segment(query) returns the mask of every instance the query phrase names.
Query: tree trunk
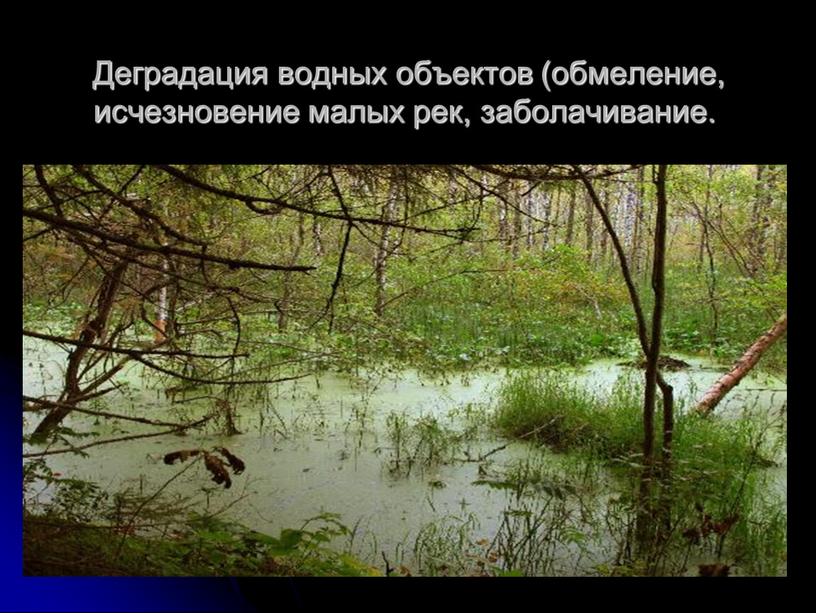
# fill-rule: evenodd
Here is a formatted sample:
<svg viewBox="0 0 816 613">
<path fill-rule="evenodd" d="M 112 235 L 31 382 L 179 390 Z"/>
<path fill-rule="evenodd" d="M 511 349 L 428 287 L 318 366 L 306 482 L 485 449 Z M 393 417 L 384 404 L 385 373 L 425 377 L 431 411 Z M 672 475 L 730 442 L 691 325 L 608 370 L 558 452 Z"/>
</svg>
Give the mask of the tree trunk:
<svg viewBox="0 0 816 613">
<path fill-rule="evenodd" d="M 662 437 L 662 451 L 660 471 L 660 486 L 657 507 L 657 544 L 664 543 L 670 538 L 672 530 L 671 511 L 671 502 L 673 498 L 672 471 L 674 417 L 674 391 L 672 386 L 667 382 L 658 368 L 656 375 L 656 382 L 661 392 L 663 420 Z M 656 270 L 653 285 L 655 296 L 655 304 L 653 314 L 653 351 L 659 356 L 659 346 L 662 333 L 662 320 L 665 307 L 665 268 L 667 221 L 667 212 L 668 206 L 666 192 L 667 165 L 659 165 L 656 185 L 657 213 L 655 249 L 660 251 L 659 264 L 657 254 L 655 258 L 655 266 Z"/>
<path fill-rule="evenodd" d="M 292 286 L 293 280 L 291 271 L 286 271 L 283 276 L 281 299 L 276 300 L 275 305 L 278 311 L 277 324 L 279 332 L 286 332 L 288 328 L 289 316 L 289 312 L 293 289 Z M 290 234 L 289 239 L 289 250 L 291 255 L 288 261 L 293 264 L 298 260 L 304 243 L 305 231 L 305 215 L 301 213 L 298 219 L 298 223 L 297 232 Z"/>
<path fill-rule="evenodd" d="M 639 497 L 641 504 L 635 527 L 638 543 L 645 550 L 652 545 L 653 509 L 650 500 L 654 472 L 653 465 L 654 415 L 657 386 L 662 391 L 664 419 L 663 425 L 664 479 L 670 465 L 671 435 L 673 424 L 673 389 L 664 379 L 654 357 L 659 355 L 662 317 L 665 291 L 663 273 L 665 264 L 666 215 L 667 203 L 665 187 L 667 166 L 661 165 L 655 175 L 655 184 L 658 192 L 655 237 L 655 246 L 652 284 L 655 295 L 655 308 L 653 312 L 652 334 L 657 336 L 657 346 L 653 349 L 654 339 L 649 340 L 649 332 L 641 303 L 624 250 L 607 211 L 589 179 L 579 166 L 573 167 L 584 185 L 588 196 L 611 240 L 613 249 L 617 257 L 635 315 L 639 342 L 647 361 L 654 360 L 646 375 L 646 390 L 644 394 L 644 439 L 643 444 L 644 466 L 640 481 Z"/>
<path fill-rule="evenodd" d="M 667 206 L 665 190 L 666 165 L 659 165 L 655 182 L 657 190 L 657 205 L 652 274 L 652 286 L 654 298 L 650 343 L 646 358 L 644 405 L 644 441 L 643 446 L 644 462 L 647 467 L 651 464 L 653 455 L 654 421 L 656 394 L 658 383 L 663 391 L 664 407 L 663 449 L 670 454 L 673 423 L 673 413 L 671 403 L 671 388 L 661 380 L 658 368 L 662 336 L 662 323 L 665 295 L 665 267 Z M 669 403 L 666 397 L 666 386 L 669 391 Z"/>
<path fill-rule="evenodd" d="M 652 282 L 655 299 L 653 311 L 651 346 L 652 353 L 655 360 L 659 359 L 662 333 L 662 323 L 665 306 L 665 264 L 666 254 L 667 214 L 668 204 L 666 190 L 667 165 L 659 165 L 656 183 L 656 205 L 655 250 L 653 276 Z M 674 405 L 673 388 L 663 377 L 660 371 L 656 367 L 656 382 L 660 389 L 662 397 L 663 421 L 663 438 L 662 453 L 665 472 L 668 473 L 672 452 L 674 420 Z"/>
<path fill-rule="evenodd" d="M 323 257 L 325 250 L 323 244 L 322 229 L 318 217 L 313 217 L 312 224 L 312 228 L 313 244 L 316 256 Z"/>
<path fill-rule="evenodd" d="M 607 214 L 612 222 L 613 226 L 616 225 L 616 215 L 613 215 L 614 210 L 610 205 L 611 198 L 610 193 L 615 194 L 615 191 L 610 189 L 608 184 L 604 183 L 601 188 L 601 197 Z M 599 263 L 603 266 L 606 260 L 607 255 L 608 237 L 608 233 L 602 232 L 600 238 L 600 243 L 599 248 L 600 252 L 598 257 Z M 589 227 L 594 233 L 594 221 L 592 221 Z M 591 209 L 587 211 L 591 217 Z M 625 245 L 625 234 L 623 238 Z M 590 260 L 592 255 L 590 249 Z"/>
<path fill-rule="evenodd" d="M 566 239 L 565 241 L 567 246 L 571 246 L 573 242 L 574 228 L 575 206 L 576 195 L 574 188 L 570 194 L 568 208 L 566 234 Z"/>
<path fill-rule="evenodd" d="M 644 219 L 644 195 L 645 190 L 644 185 L 644 167 L 642 166 L 638 169 L 637 180 L 637 191 L 635 203 L 634 226 L 633 233 L 631 259 L 633 271 L 639 273 L 641 266 L 641 247 Z"/>
<path fill-rule="evenodd" d="M 501 180 L 495 189 L 496 194 L 498 198 L 498 239 L 507 249 L 510 244 L 510 233 L 508 217 L 509 213 L 507 202 L 508 194 L 508 186 L 506 180 Z"/>
<path fill-rule="evenodd" d="M 779 318 L 772 327 L 755 341 L 735 364 L 729 372 L 724 375 L 713 385 L 706 392 L 696 406 L 695 411 L 703 415 L 711 413 L 725 395 L 741 381 L 744 377 L 757 363 L 764 352 L 787 331 L 787 313 L 785 312 Z"/>
<path fill-rule="evenodd" d="M 629 249 L 629 259 L 633 262 L 635 258 L 635 247 L 634 243 L 635 231 L 635 223 L 637 204 L 637 193 L 638 187 L 634 177 L 627 177 L 627 181 L 622 187 L 622 211 L 621 215 L 622 219 L 623 236 L 624 244 Z"/>
<path fill-rule="evenodd" d="M 157 344 L 167 340 L 168 300 L 168 279 L 167 274 L 163 274 L 161 279 L 162 285 L 159 291 L 159 295 L 155 325 L 154 340 Z M 162 270 L 166 273 L 169 269 L 169 260 L 165 255 L 162 259 Z M 167 215 L 167 204 L 165 202 L 162 208 L 165 218 Z M 166 242 L 162 239 L 162 244 L 166 246 Z"/>
<path fill-rule="evenodd" d="M 783 226 L 780 230 L 779 235 L 779 242 L 776 250 L 774 270 L 774 274 L 779 274 L 786 265 L 787 257 L 787 228 Z"/>
<path fill-rule="evenodd" d="M 520 186 L 513 184 L 510 196 L 514 205 L 513 212 L 513 226 L 511 244 L 512 258 L 517 259 L 520 254 L 520 243 L 523 230 L 523 213 L 522 209 L 525 203 L 520 196 Z"/>
<path fill-rule="evenodd" d="M 749 268 L 749 273 L 753 276 L 760 274 L 764 268 L 767 236 L 769 224 L 769 209 L 771 204 L 774 181 L 774 166 L 758 165 L 756 175 L 756 193 L 752 216 L 750 237 L 751 237 Z"/>
<path fill-rule="evenodd" d="M 125 260 L 118 263 L 102 280 L 96 299 L 96 317 L 85 325 L 79 334 L 78 345 L 70 352 L 65 374 L 63 391 L 58 399 L 59 405 L 53 408 L 36 427 L 34 434 L 41 437 L 50 433 L 71 413 L 71 406 L 76 404 L 90 391 L 91 387 L 82 388 L 80 368 L 84 359 L 90 350 L 89 344 L 96 343 L 103 344 L 113 306 L 121 285 L 122 278 L 129 263 Z M 103 378 L 98 376 L 97 381 L 101 382 Z"/>
<path fill-rule="evenodd" d="M 392 247 L 391 242 L 390 229 L 389 225 L 383 225 L 381 231 L 374 262 L 376 286 L 374 311 L 377 316 L 383 315 L 386 300 L 387 266 Z M 396 204 L 398 188 L 398 179 L 395 172 L 391 176 L 388 196 L 382 210 L 381 218 L 386 224 L 391 222 L 395 217 Z"/>
<path fill-rule="evenodd" d="M 594 225 L 593 204 L 591 200 L 587 197 L 586 206 L 585 226 L 586 236 L 586 252 L 587 262 L 591 264 L 593 257 Z M 608 212 L 608 205 L 605 201 L 606 194 L 603 190 L 601 193 L 601 199 L 605 211 Z"/>
<path fill-rule="evenodd" d="M 540 218 L 540 194 L 537 192 L 535 184 L 528 181 L 525 185 L 527 190 L 526 203 L 526 210 L 527 214 L 523 220 L 524 226 L 524 233 L 526 241 L 526 246 L 528 251 L 534 247 L 535 241 L 535 234 L 534 219 Z"/>
<path fill-rule="evenodd" d="M 713 165 L 708 165 L 707 174 L 706 190 L 702 218 L 699 220 L 701 229 L 698 247 L 698 256 L 697 271 L 701 272 L 704 264 L 704 260 L 706 245 L 708 241 L 708 223 L 713 177 Z"/>
<path fill-rule="evenodd" d="M 539 196 L 542 208 L 543 221 L 541 243 L 542 250 L 545 251 L 550 247 L 550 228 L 552 213 L 552 196 L 551 192 L 539 192 Z"/>
<path fill-rule="evenodd" d="M 558 242 L 558 232 L 561 225 L 560 218 L 561 220 L 561 194 L 562 192 L 560 184 L 556 188 L 554 199 L 552 203 L 551 217 L 550 217 L 553 223 L 552 233 L 550 239 L 551 246 L 557 246 Z"/>
</svg>

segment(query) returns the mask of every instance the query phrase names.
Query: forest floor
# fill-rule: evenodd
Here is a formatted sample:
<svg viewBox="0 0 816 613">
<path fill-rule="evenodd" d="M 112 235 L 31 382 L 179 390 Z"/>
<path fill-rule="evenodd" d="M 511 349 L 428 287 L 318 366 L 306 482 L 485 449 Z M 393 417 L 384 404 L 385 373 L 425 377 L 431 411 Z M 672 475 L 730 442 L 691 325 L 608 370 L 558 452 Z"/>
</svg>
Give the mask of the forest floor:
<svg viewBox="0 0 816 613">
<path fill-rule="evenodd" d="M 129 526 L 106 526 L 74 521 L 54 516 L 35 516 L 26 514 L 23 524 L 23 574 L 33 576 L 317 576 L 364 576 L 381 574 L 377 570 L 348 555 L 322 549 L 308 539 L 315 535 L 292 530 L 279 539 L 229 524 L 211 521 L 206 525 L 190 525 L 174 530 L 168 537 L 137 535 Z"/>
</svg>

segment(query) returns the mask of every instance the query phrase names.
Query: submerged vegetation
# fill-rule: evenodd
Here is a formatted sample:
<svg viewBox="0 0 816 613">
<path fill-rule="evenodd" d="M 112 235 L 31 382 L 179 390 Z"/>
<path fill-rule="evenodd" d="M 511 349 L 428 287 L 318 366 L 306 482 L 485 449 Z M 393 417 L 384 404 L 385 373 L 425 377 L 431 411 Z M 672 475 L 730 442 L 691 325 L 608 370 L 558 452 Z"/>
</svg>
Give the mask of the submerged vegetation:
<svg viewBox="0 0 816 613">
<path fill-rule="evenodd" d="M 518 575 L 770 575 L 786 573 L 786 391 L 758 383 L 710 415 L 719 400 L 755 366 L 776 381 L 786 374 L 786 168 L 781 166 L 552 165 L 544 166 L 136 166 L 37 165 L 23 168 L 25 568 L 27 574 Z M 707 412 L 698 411 L 699 395 L 739 357 Z M 614 371 L 591 386 L 583 368 L 601 363 Z M 774 321 L 783 323 L 769 343 L 756 342 Z M 278 518 L 291 502 L 300 513 Z M 332 499 L 312 502 L 337 484 Z"/>
</svg>

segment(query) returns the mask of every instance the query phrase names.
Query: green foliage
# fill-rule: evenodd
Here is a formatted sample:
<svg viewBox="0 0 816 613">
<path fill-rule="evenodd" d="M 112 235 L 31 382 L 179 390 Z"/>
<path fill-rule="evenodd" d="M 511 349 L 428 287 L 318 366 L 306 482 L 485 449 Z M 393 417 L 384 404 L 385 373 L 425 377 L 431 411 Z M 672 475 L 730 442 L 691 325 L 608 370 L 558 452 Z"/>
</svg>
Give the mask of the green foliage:
<svg viewBox="0 0 816 613">
<path fill-rule="evenodd" d="M 422 287 L 422 291 L 396 304 L 387 317 L 397 326 L 424 340 L 428 348 L 419 360 L 442 367 L 471 368 L 477 363 L 522 364 L 577 364 L 602 355 L 617 354 L 620 335 L 616 317 L 597 316 L 596 308 L 615 311 L 625 305 L 619 287 L 603 282 L 602 278 L 589 270 L 579 253 L 569 248 L 558 248 L 545 255 L 528 254 L 508 266 L 501 250 L 486 250 L 479 258 L 486 272 L 446 276 L 473 267 L 471 253 L 448 254 L 441 267 L 418 267 L 405 264 L 399 269 L 400 285 L 405 288 Z"/>
<path fill-rule="evenodd" d="M 627 356 L 636 333 L 630 302 L 610 249 L 591 255 L 574 239 L 565 244 L 563 202 L 546 250 L 536 245 L 513 249 L 492 239 L 498 219 L 485 211 L 481 227 L 470 236 L 480 242 L 453 243 L 425 233 L 401 238 L 411 245 L 389 257 L 384 292 L 386 303 L 382 317 L 373 313 L 376 284 L 371 265 L 375 244 L 354 232 L 333 306 L 327 311 L 328 290 L 334 285 L 340 254 L 335 246 L 342 235 L 342 225 L 298 215 L 257 216 L 239 206 L 226 206 L 213 194 L 182 183 L 168 183 L 163 173 L 147 167 L 133 186 L 139 196 L 163 200 L 169 223 L 210 242 L 211 251 L 264 261 L 288 259 L 318 268 L 308 275 L 287 273 L 265 279 L 262 287 L 276 297 L 242 309 L 241 343 L 235 348 L 250 354 L 244 365 L 249 372 L 272 374 L 270 364 L 290 364 L 348 372 L 389 361 L 435 372 L 495 364 L 548 366 L 580 364 L 601 356 Z M 753 167 L 708 169 L 704 166 L 674 166 L 671 170 L 671 211 L 680 236 L 668 254 L 665 338 L 668 349 L 733 359 L 776 318 L 786 303 L 786 270 L 770 250 L 759 273 L 749 276 L 745 269 L 754 230 L 752 212 L 757 193 Z M 51 321 L 52 332 L 73 332 L 102 279 L 98 270 L 81 268 L 82 254 L 74 244 L 44 239 L 26 243 L 25 322 Z M 217 186 L 263 195 L 265 191 L 313 198 L 309 206 L 336 207 L 332 190 L 312 193 L 303 183 L 315 169 L 296 166 L 251 167 L 225 165 L 184 167 L 186 173 Z M 448 174 L 428 170 L 415 177 L 405 209 L 433 209 L 424 219 L 429 226 L 461 226 L 465 219 L 455 206 L 439 206 L 438 196 L 450 187 Z M 377 217 L 391 177 L 389 168 L 348 169 L 344 184 L 348 206 Z M 198 342 L 205 348 L 222 349 L 238 339 L 231 318 L 214 317 L 208 301 L 195 301 L 184 309 L 184 321 L 203 321 Z M 777 238 L 785 227 L 785 169 L 777 167 L 767 216 Z M 648 244 L 645 253 L 631 262 L 645 307 L 650 303 Z M 703 201 L 719 231 L 709 236 L 712 263 L 700 247 L 699 217 Z M 49 179 L 88 189 L 88 181 L 65 166 L 47 167 Z M 137 167 L 102 166 L 93 168 L 100 179 L 114 183 L 126 180 Z M 785 343 L 779 343 L 762 362 L 766 367 L 780 369 L 786 361 Z M 246 270 L 229 272 L 233 287 L 254 287 L 258 279 Z M 322 248 L 314 249 L 308 232 L 322 222 Z M 141 316 L 132 318 L 136 338 L 151 332 Z M 650 207 L 646 206 L 639 240 L 648 242 Z M 621 207 L 622 195 L 614 190 L 606 194 L 612 208 Z M 552 199 L 561 188 L 546 184 L 542 188 Z M 646 203 L 652 196 L 648 180 L 642 186 Z M 460 184 L 458 196 L 476 198 Z M 188 338 L 196 336 L 197 325 L 186 329 Z M 112 211 L 113 219 L 126 214 Z"/>
<path fill-rule="evenodd" d="M 339 529 L 335 518 L 330 516 L 314 518 L 325 523 L 313 528 L 285 529 L 276 537 L 249 530 L 241 526 L 211 518 L 193 517 L 186 526 L 178 527 L 162 537 L 137 535 L 116 527 L 78 523 L 51 514 L 43 516 L 26 516 L 24 523 L 24 569 L 27 574 L 64 574 L 194 576 L 291 575 L 318 576 L 367 576 L 379 574 L 377 570 L 362 563 L 351 555 L 330 549 L 325 545 L 339 535 L 348 533 L 346 528 Z M 67 563 L 58 567 L 51 561 L 58 557 Z"/>
<path fill-rule="evenodd" d="M 334 514 L 324 513 L 309 520 L 299 529 L 283 529 L 276 537 L 210 516 L 193 515 L 184 523 L 174 522 L 159 534 L 141 534 L 132 525 L 85 523 L 87 517 L 65 512 L 61 504 L 53 504 L 46 514 L 26 514 L 24 520 L 24 569 L 27 574 L 68 574 L 190 576 L 293 575 L 316 576 L 367 576 L 379 574 L 377 570 L 361 562 L 350 554 L 332 549 L 328 545 L 338 537 L 348 535 L 349 531 Z"/>
<path fill-rule="evenodd" d="M 667 270 L 667 308 L 664 321 L 664 339 L 668 349 L 689 353 L 709 354 L 726 362 L 735 360 L 764 332 L 771 326 L 785 308 L 787 291 L 785 274 L 776 274 L 761 278 L 751 279 L 740 276 L 733 271 L 717 272 L 716 291 L 713 298 L 708 293 L 706 276 L 709 272 L 698 270 L 694 265 L 679 263 Z M 762 358 L 761 367 L 774 371 L 784 370 L 787 362 L 786 338 L 782 337 Z"/>
<path fill-rule="evenodd" d="M 62 476 L 51 471 L 42 459 L 24 463 L 24 566 L 27 574 L 94 574 L 179 576 L 202 575 L 301 575 L 356 576 L 378 574 L 377 570 L 364 564 L 348 553 L 331 547 L 338 538 L 349 537 L 351 532 L 334 513 L 323 512 L 305 521 L 298 529 L 284 528 L 275 536 L 252 530 L 236 523 L 194 511 L 186 501 L 124 491 L 109 494 L 93 483 Z M 39 500 L 39 493 L 48 489 L 51 494 L 46 500 Z"/>
<path fill-rule="evenodd" d="M 326 371 L 354 374 L 409 367 L 433 374 L 495 366 L 548 368 L 582 364 L 599 357 L 639 358 L 633 311 L 608 238 L 581 198 L 578 181 L 511 182 L 466 168 L 335 167 L 331 170 L 306 166 L 179 166 L 215 188 L 298 204 L 294 210 L 225 199 L 147 166 L 94 166 L 95 176 L 113 190 L 162 204 L 151 209 L 168 226 L 225 257 L 314 266 L 309 274 L 249 270 L 146 252 L 137 256 L 147 267 L 131 266 L 108 323 L 120 347 L 143 347 L 152 342 L 159 274 L 168 261 L 180 281 L 169 292 L 181 331 L 167 348 L 206 353 L 236 352 L 235 361 L 154 357 L 156 364 L 186 376 L 253 380 Z M 667 255 L 664 348 L 733 361 L 786 309 L 786 168 L 764 167 L 764 184 L 757 166 L 671 166 L 669 186 L 671 244 Z M 43 490 L 50 495 L 44 522 L 27 512 L 28 569 L 63 573 L 66 569 L 33 554 L 53 542 L 63 545 L 71 572 L 143 574 L 367 574 L 372 570 L 327 546 L 349 531 L 329 513 L 272 537 L 199 515 L 165 535 L 135 533 L 129 517 L 144 500 L 51 473 L 44 462 L 29 462 L 24 468 L 24 496 L 34 502 Z M 767 493 L 766 471 L 779 450 L 768 442 L 767 425 L 753 416 L 729 422 L 685 415 L 679 402 L 675 432 L 670 505 L 674 547 L 686 546 L 681 533 L 700 523 L 701 512 L 719 520 L 740 514 L 727 536 L 730 554 L 749 573 L 772 574 L 780 570 L 786 535 L 786 509 Z M 628 530 L 637 475 L 642 468 L 642 384 L 625 378 L 605 392 L 583 389 L 563 373 L 526 371 L 512 378 L 501 390 L 494 425 L 503 433 L 604 462 L 622 487 L 622 531 Z M 530 574 L 550 572 L 556 539 L 576 546 L 585 535 L 565 519 L 564 504 L 586 485 L 581 479 L 563 479 L 542 464 L 525 461 L 476 482 L 516 496 L 500 530 L 501 561 L 471 539 L 469 521 L 428 529 L 419 536 L 417 553 L 427 574 Z M 110 264 L 88 256 L 83 245 L 35 219 L 24 218 L 24 327 L 74 338 L 95 313 L 93 307 Z M 634 220 L 639 230 L 622 239 L 647 318 L 651 308 L 650 258 L 654 189 L 647 172 L 625 171 L 598 187 L 618 231 Z M 44 166 L 44 176 L 66 199 L 61 214 L 143 242 L 177 242 L 165 230 L 132 215 L 70 166 Z M 453 461 L 476 432 L 476 426 L 458 432 L 431 415 L 414 420 L 396 412 L 386 419 L 392 473 L 399 475 Z M 347 221 L 308 214 L 344 211 L 381 220 L 393 192 L 399 218 L 432 229 L 474 226 L 459 239 L 357 222 L 347 251 L 341 252 Z M 548 200 L 548 222 L 531 221 L 532 241 L 508 225 L 527 189 Z M 269 398 L 269 385 L 231 385 L 219 392 L 228 403 Z M 24 168 L 24 206 L 41 210 L 49 201 L 31 167 Z M 217 393 L 163 373 L 150 375 L 174 387 L 167 396 Z M 784 372 L 788 354 L 784 337 L 764 355 L 761 367 Z M 688 549 L 719 557 L 724 539 L 709 534 Z M 599 571 L 610 574 L 639 574 L 648 568 L 632 558 Z M 388 264 L 381 277 L 374 272 L 383 238 L 389 238 Z M 66 446 L 81 433 L 64 426 L 47 436 Z M 110 361 L 87 357 L 85 378 L 95 378 Z M 452 550 L 472 556 L 459 567 L 443 561 Z M 127 393 L 125 377 L 117 375 L 110 383 Z M 375 295 L 385 298 L 383 313 L 375 313 Z M 549 233 L 546 248 L 540 241 L 543 228 Z"/>
<path fill-rule="evenodd" d="M 282 529 L 277 536 L 272 536 L 212 517 L 198 516 L 191 519 L 188 524 L 188 531 L 182 535 L 169 555 L 173 556 L 182 554 L 187 563 L 203 570 L 200 574 L 278 574 L 328 576 L 357 576 L 377 574 L 376 570 L 363 564 L 348 554 L 329 549 L 328 544 L 338 537 L 349 535 L 350 530 L 340 522 L 338 514 L 322 513 L 304 522 L 300 529 Z"/>
</svg>

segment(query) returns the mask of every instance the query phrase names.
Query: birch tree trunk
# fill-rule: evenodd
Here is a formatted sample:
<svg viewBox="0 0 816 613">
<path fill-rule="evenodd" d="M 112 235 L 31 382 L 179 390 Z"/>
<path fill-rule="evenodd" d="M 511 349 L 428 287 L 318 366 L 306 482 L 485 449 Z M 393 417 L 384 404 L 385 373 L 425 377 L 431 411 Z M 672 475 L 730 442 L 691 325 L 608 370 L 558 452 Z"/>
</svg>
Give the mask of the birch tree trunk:
<svg viewBox="0 0 816 613">
<path fill-rule="evenodd" d="M 383 207 L 381 218 L 387 224 L 382 226 L 381 232 L 374 263 L 375 271 L 376 289 L 374 311 L 377 316 L 382 316 L 385 307 L 387 278 L 387 266 L 392 247 L 391 242 L 390 229 L 387 223 L 391 222 L 395 217 L 396 204 L 398 188 L 398 180 L 396 173 L 392 173 L 387 200 Z"/>
<path fill-rule="evenodd" d="M 498 237 L 500 242 L 505 248 L 509 248 L 510 242 L 510 234 L 508 217 L 509 213 L 507 202 L 508 194 L 508 186 L 506 180 L 501 180 L 495 188 L 496 195 L 498 196 Z"/>
<path fill-rule="evenodd" d="M 638 169 L 637 178 L 637 194 L 635 204 L 636 209 L 634 217 L 634 223 L 631 258 L 632 266 L 635 273 L 637 273 L 641 270 L 642 252 L 641 244 L 643 239 L 644 213 L 645 188 L 644 185 L 644 167 L 642 166 Z"/>
<path fill-rule="evenodd" d="M 586 204 L 585 226 L 586 240 L 586 252 L 587 262 L 591 264 L 593 259 L 594 227 L 594 217 L 593 202 L 587 197 Z M 603 192 L 601 196 L 604 208 L 608 212 L 608 206 L 605 202 Z"/>
<path fill-rule="evenodd" d="M 526 245 L 528 251 L 534 247 L 535 239 L 535 234 L 534 219 L 540 218 L 540 195 L 536 193 L 535 184 L 528 182 L 526 184 L 527 193 L 526 200 L 526 209 L 527 215 L 523 220 Z"/>
<path fill-rule="evenodd" d="M 615 227 L 618 216 L 614 214 L 614 210 L 609 201 L 613 199 L 610 195 L 610 191 L 615 195 L 617 195 L 615 190 L 610 190 L 609 185 L 605 183 L 601 185 L 601 196 L 606 212 Z M 604 265 L 607 257 L 608 233 L 602 232 L 600 237 L 599 254 L 598 260 L 601 265 Z M 594 233 L 594 221 L 592 217 L 591 209 L 588 209 L 589 218 L 587 231 Z M 591 243 L 588 243 L 588 250 L 589 253 L 588 258 L 591 263 L 592 258 Z M 625 236 L 623 239 L 625 247 Z"/>
<path fill-rule="evenodd" d="M 541 247 L 544 252 L 550 247 L 550 237 L 551 229 L 550 229 L 552 209 L 552 194 L 548 192 L 546 193 L 540 193 L 539 196 L 542 210 L 543 224 L 542 228 Z"/>
<path fill-rule="evenodd" d="M 520 186 L 514 183 L 512 187 L 510 196 L 514 205 L 513 212 L 513 226 L 511 244 L 512 258 L 517 259 L 520 254 L 520 248 L 521 236 L 523 232 L 523 215 L 524 211 L 522 210 L 526 203 L 520 196 Z"/>
<path fill-rule="evenodd" d="M 322 258 L 325 252 L 323 244 L 322 229 L 318 217 L 314 217 L 312 223 L 312 233 L 314 250 L 316 255 Z"/>
<path fill-rule="evenodd" d="M 558 232 L 561 226 L 561 194 L 562 192 L 560 184 L 556 189 L 554 199 L 552 202 L 552 209 L 550 219 L 552 220 L 553 226 L 550 238 L 550 243 L 555 247 L 558 243 Z"/>
<path fill-rule="evenodd" d="M 755 201 L 752 213 L 751 242 L 750 249 L 749 272 L 753 277 L 759 274 L 764 270 L 768 229 L 770 224 L 769 215 L 774 184 L 774 166 L 758 165 L 756 175 L 756 192 Z"/>
<path fill-rule="evenodd" d="M 169 269 L 169 262 L 166 256 L 162 258 L 162 269 L 165 274 L 162 277 L 162 286 L 159 292 L 159 298 L 157 310 L 157 316 L 155 324 L 156 328 L 154 335 L 154 339 L 156 343 L 163 342 L 166 338 L 166 332 L 168 316 L 168 288 L 167 290 L 168 279 L 166 274 Z M 166 201 L 162 209 L 166 218 L 167 215 L 167 208 Z M 161 244 L 166 245 L 163 239 Z"/>
<path fill-rule="evenodd" d="M 570 193 L 568 208 L 567 219 L 566 236 L 565 243 L 567 246 L 571 246 L 573 242 L 575 207 L 576 194 L 574 188 Z"/>
</svg>

